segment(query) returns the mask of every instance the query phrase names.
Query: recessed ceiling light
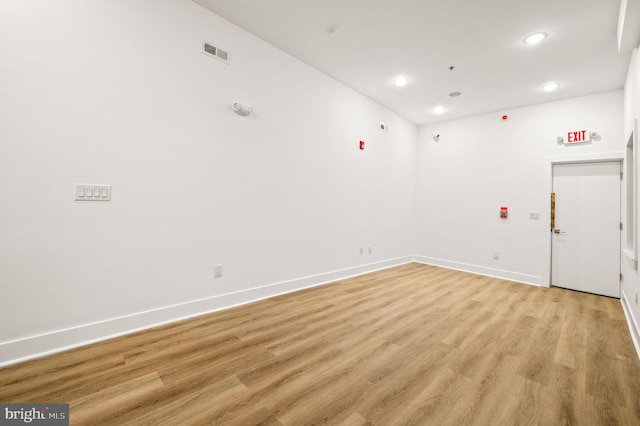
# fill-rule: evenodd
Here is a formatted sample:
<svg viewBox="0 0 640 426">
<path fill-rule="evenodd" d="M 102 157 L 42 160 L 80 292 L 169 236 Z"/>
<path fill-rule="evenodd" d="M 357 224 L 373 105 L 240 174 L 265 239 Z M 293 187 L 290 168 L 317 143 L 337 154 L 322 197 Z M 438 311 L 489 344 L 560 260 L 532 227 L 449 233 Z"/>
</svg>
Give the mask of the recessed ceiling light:
<svg viewBox="0 0 640 426">
<path fill-rule="evenodd" d="M 553 83 L 548 83 L 542 86 L 542 90 L 546 92 L 551 92 L 556 90 L 559 86 L 559 85 L 560 84 L 556 83 L 551 82 Z"/>
<path fill-rule="evenodd" d="M 399 77 L 395 77 L 393 81 L 396 86 L 401 87 L 405 86 L 408 82 L 409 81 L 407 77 L 405 76 L 397 76 Z"/>
<path fill-rule="evenodd" d="M 538 32 L 540 33 L 535 33 L 528 36 L 524 39 L 524 43 L 530 45 L 534 45 L 540 42 L 546 38 L 547 34 L 543 32 Z"/>
<path fill-rule="evenodd" d="M 449 94 L 450 97 L 457 97 L 461 95 L 461 92 L 455 91 Z"/>
<path fill-rule="evenodd" d="M 439 115 L 444 113 L 446 109 L 442 106 L 436 106 L 433 111 L 434 113 Z"/>
</svg>

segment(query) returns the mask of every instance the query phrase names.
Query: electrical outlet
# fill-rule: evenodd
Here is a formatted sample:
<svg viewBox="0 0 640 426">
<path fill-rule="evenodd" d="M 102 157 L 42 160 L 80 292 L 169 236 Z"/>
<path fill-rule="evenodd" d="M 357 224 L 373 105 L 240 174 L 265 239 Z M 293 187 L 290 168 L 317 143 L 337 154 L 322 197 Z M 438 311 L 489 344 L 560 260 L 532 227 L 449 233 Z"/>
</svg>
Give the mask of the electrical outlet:
<svg viewBox="0 0 640 426">
<path fill-rule="evenodd" d="M 359 250 L 359 254 L 362 255 L 363 255 L 364 249 L 363 251 L 363 247 L 360 247 Z"/>
<path fill-rule="evenodd" d="M 372 246 L 369 246 L 368 249 L 368 253 L 371 254 L 372 254 Z"/>
<path fill-rule="evenodd" d="M 529 219 L 532 220 L 539 220 L 539 212 L 530 212 L 529 215 Z"/>
<path fill-rule="evenodd" d="M 495 260 L 499 260 L 500 258 L 500 253 L 498 252 L 493 252 L 493 259 Z"/>
<path fill-rule="evenodd" d="M 214 270 L 214 278 L 218 278 L 222 277 L 223 273 L 223 266 L 221 265 L 215 265 Z"/>
</svg>

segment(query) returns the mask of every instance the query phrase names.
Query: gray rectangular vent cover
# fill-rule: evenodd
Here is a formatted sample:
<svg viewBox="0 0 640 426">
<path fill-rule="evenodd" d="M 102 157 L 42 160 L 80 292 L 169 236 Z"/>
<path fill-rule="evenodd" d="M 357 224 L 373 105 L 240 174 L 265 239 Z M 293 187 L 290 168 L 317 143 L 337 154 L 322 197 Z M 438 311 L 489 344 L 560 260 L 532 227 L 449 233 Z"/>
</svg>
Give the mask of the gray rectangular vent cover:
<svg viewBox="0 0 640 426">
<path fill-rule="evenodd" d="M 230 56 L 230 52 L 207 42 L 203 42 L 203 49 L 202 53 L 206 54 L 228 64 Z"/>
</svg>

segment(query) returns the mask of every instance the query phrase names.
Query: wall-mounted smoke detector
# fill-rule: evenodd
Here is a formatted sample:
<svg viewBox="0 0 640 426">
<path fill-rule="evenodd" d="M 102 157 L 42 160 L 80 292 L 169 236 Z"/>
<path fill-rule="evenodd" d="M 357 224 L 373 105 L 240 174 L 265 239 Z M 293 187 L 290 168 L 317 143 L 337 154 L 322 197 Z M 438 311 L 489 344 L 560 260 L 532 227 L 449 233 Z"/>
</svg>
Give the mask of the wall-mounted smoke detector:
<svg viewBox="0 0 640 426">
<path fill-rule="evenodd" d="M 205 41 L 203 44 L 203 48 L 202 53 L 215 58 L 225 63 L 229 64 L 230 56 L 230 52 L 227 50 L 221 48 L 210 43 Z"/>
<path fill-rule="evenodd" d="M 248 106 L 235 102 L 232 106 L 232 110 L 237 114 L 241 116 L 247 116 L 253 111 L 253 107 Z"/>
</svg>

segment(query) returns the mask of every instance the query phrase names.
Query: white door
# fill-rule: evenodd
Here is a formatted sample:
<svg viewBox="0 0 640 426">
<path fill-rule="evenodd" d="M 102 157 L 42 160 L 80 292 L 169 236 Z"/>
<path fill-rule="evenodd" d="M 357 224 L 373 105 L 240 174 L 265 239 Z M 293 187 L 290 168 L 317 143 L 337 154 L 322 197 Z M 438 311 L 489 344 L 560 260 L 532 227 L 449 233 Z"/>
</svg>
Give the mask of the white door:
<svg viewBox="0 0 640 426">
<path fill-rule="evenodd" d="M 553 165 L 553 191 L 555 195 L 555 225 L 552 236 L 552 285 L 597 294 L 620 298 L 620 211 L 621 163 L 617 162 L 559 164 Z"/>
</svg>

